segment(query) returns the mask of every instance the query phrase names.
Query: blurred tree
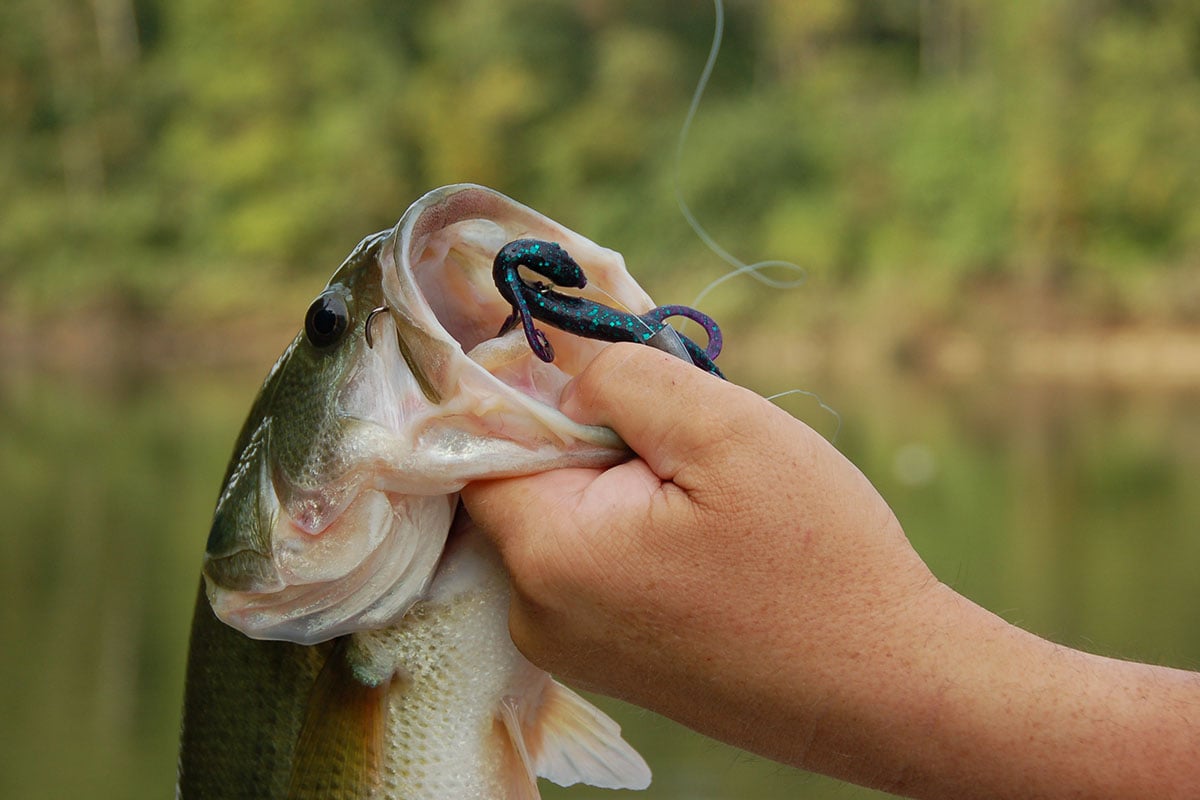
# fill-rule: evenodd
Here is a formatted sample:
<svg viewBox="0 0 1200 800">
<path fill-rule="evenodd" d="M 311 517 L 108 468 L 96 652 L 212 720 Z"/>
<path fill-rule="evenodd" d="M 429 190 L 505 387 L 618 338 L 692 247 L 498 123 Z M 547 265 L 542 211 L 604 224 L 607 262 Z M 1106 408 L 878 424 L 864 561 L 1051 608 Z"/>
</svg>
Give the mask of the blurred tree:
<svg viewBox="0 0 1200 800">
<path fill-rule="evenodd" d="M 185 291 L 193 306 L 236 304 L 242 270 L 276 282 L 298 273 L 324 275 L 360 235 L 387 225 L 422 191 L 442 183 L 467 180 L 491 184 L 641 258 L 664 275 L 714 261 L 681 222 L 671 191 L 675 137 L 710 38 L 711 8 L 707 1 L 555 0 L 350 1 L 336 5 L 198 0 L 11 0 L 0 7 L 0 288 L 41 309 L 117 296 L 145 308 Z M 974 0 L 761 0 L 730 0 L 723 54 L 684 155 L 681 185 L 689 201 L 723 243 L 748 258 L 786 257 L 832 275 L 846 293 L 880 282 L 935 302 L 981 274 L 1051 300 L 1064 281 L 1098 298 L 1121 295 L 1143 313 L 1179 312 L 1177 286 L 1200 244 L 1200 150 L 1200 7 L 1185 0 L 1070 0 L 992 4 Z"/>
</svg>

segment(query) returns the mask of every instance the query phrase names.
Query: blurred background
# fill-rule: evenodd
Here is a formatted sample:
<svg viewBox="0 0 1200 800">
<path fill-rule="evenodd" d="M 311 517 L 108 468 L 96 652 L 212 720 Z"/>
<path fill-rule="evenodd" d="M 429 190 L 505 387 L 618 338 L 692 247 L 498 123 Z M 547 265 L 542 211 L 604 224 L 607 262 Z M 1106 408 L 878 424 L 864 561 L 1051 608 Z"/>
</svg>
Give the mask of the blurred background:
<svg viewBox="0 0 1200 800">
<path fill-rule="evenodd" d="M 728 269 L 684 223 L 672 191 L 678 131 L 711 41 L 714 11 L 708 0 L 449 0 L 439 3 L 351 0 L 337 4 L 169 0 L 6 0 L 0 7 L 0 586 L 0 797 L 171 796 L 188 626 L 201 552 L 224 463 L 255 390 L 326 278 L 363 235 L 389 226 L 426 189 L 461 180 L 490 185 L 621 253 L 658 302 L 687 302 Z M 726 374 L 766 395 L 800 387 L 841 412 L 836 444 L 880 486 L 934 572 L 968 596 L 1029 630 L 1092 651 L 1193 669 L 1200 660 L 1200 160 L 1200 5 L 1184 0 L 730 0 L 722 55 L 680 161 L 679 188 L 721 245 L 744 259 L 783 258 L 805 266 L 806 285 L 780 292 L 743 277 L 720 285 L 702 305 L 724 325 Z M 882 798 L 718 746 L 641 710 L 605 703 L 656 771 L 646 798 Z M 838 424 L 808 396 L 778 401 L 830 437 Z M 547 787 L 547 798 L 618 797 L 610 792 Z"/>
</svg>

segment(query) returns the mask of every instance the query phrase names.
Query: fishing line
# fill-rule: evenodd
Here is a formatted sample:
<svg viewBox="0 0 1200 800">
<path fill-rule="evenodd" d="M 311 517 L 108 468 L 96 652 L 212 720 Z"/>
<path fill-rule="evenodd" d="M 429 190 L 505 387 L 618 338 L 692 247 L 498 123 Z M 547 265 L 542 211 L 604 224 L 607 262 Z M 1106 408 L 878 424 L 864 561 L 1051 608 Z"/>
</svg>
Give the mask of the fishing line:
<svg viewBox="0 0 1200 800">
<path fill-rule="evenodd" d="M 597 285 L 590 283 L 588 288 L 592 289 L 608 298 L 616 306 L 637 318 L 639 323 L 651 334 L 658 333 L 652 327 L 643 320 L 638 312 L 636 312 L 621 300 Z"/>
<path fill-rule="evenodd" d="M 722 340 L 719 327 L 715 327 L 715 323 L 710 319 L 716 330 L 710 330 L 696 320 L 678 313 L 671 316 L 680 316 L 686 321 L 692 321 L 705 331 L 706 338 L 703 350 L 708 359 L 707 364 L 697 360 L 697 353 L 688 353 L 692 363 L 714 373 L 720 377 L 724 377 L 713 361 L 719 355 Z M 657 337 L 664 328 L 670 328 L 677 336 L 677 345 L 687 351 L 688 346 L 700 347 L 666 321 L 659 320 L 661 328 L 657 330 L 647 323 L 642 314 L 634 311 L 625 303 L 599 286 L 591 285 L 595 290 L 609 299 L 617 306 L 635 318 L 638 322 L 652 338 Z M 644 314 L 647 314 L 664 309 L 660 307 Z M 667 351 L 679 355 L 672 348 Z M 659 349 L 667 349 L 655 344 Z M 715 341 L 716 349 L 712 349 Z"/>
<path fill-rule="evenodd" d="M 804 283 L 806 276 L 805 268 L 791 262 L 780 260 L 767 260 L 747 264 L 719 245 L 698 220 L 684 199 L 680 184 L 682 159 L 686 141 L 699 106 L 705 92 L 718 57 L 724 30 L 724 11 L 723 0 L 714 0 L 715 14 L 714 35 L 707 59 L 696 87 L 678 137 L 673 172 L 673 189 L 678 208 L 693 231 L 712 252 L 735 269 L 713 281 L 698 294 L 690 305 L 696 307 L 716 287 L 737 276 L 747 274 L 771 288 L 782 289 L 796 288 Z M 795 273 L 798 277 L 788 280 L 776 279 L 762 271 L 769 268 L 776 268 Z"/>
<path fill-rule="evenodd" d="M 799 389 L 791 389 L 771 395 L 764 399 L 773 402 L 782 397 L 798 394 L 814 399 L 820 408 L 831 415 L 836 421 L 835 431 L 829 441 L 835 445 L 842 427 L 843 419 L 839 412 L 831 406 L 825 403 L 817 393 L 811 391 Z"/>
<path fill-rule="evenodd" d="M 587 288 L 589 290 L 602 295 L 610 300 L 613 306 L 626 312 L 637 319 L 638 323 L 651 335 L 658 332 L 642 319 L 639 313 L 635 311 L 624 302 L 595 283 L 589 282 Z M 585 294 L 581 292 L 567 292 L 574 296 L 585 297 Z"/>
<path fill-rule="evenodd" d="M 741 275 L 749 275 L 768 287 L 778 289 L 792 289 L 803 285 L 807 276 L 806 269 L 790 261 L 771 259 L 747 264 L 719 245 L 699 221 L 683 197 L 680 182 L 683 155 L 688 135 L 709 82 L 719 54 L 724 31 L 724 0 L 714 0 L 715 17 L 713 38 L 708 55 L 680 130 L 676 148 L 672 180 L 675 199 L 680 212 L 693 231 L 710 250 L 734 269 L 709 283 L 693 300 L 690 305 L 697 308 L 709 293 L 724 283 Z M 783 397 L 797 394 L 813 398 L 821 408 L 836 419 L 836 427 L 830 442 L 836 443 L 843 422 L 839 412 L 827 404 L 814 392 L 797 388 L 777 393 L 766 398 L 772 402 Z M 764 270 L 774 268 L 797 275 L 791 279 L 781 279 L 765 274 Z"/>
</svg>

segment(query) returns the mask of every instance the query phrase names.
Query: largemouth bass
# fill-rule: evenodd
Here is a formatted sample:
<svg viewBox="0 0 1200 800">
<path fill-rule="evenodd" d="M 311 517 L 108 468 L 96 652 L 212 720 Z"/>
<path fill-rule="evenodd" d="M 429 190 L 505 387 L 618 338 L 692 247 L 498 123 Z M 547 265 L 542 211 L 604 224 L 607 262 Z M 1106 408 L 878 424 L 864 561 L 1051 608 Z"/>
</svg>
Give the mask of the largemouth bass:
<svg viewBox="0 0 1200 800">
<path fill-rule="evenodd" d="M 507 634 L 508 582 L 498 558 L 458 504 L 457 492 L 470 480 L 530 473 L 564 466 L 611 465 L 629 456 L 622 442 L 608 429 L 576 424 L 556 409 L 561 388 L 606 344 L 550 330 L 554 363 L 535 358 L 519 329 L 496 336 L 511 310 L 492 283 L 492 260 L 505 243 L 523 237 L 560 242 L 588 272 L 590 293 L 643 313 L 654 306 L 615 254 L 491 189 L 461 184 L 433 191 L 412 205 L 393 229 L 368 237 L 351 253 L 307 312 L 305 326 L 268 375 L 238 438 L 214 513 L 192 628 L 179 765 L 178 795 L 184 798 L 361 798 L 530 800 L 538 797 L 537 778 L 615 788 L 644 788 L 650 771 L 610 718 L 519 655 Z"/>
</svg>

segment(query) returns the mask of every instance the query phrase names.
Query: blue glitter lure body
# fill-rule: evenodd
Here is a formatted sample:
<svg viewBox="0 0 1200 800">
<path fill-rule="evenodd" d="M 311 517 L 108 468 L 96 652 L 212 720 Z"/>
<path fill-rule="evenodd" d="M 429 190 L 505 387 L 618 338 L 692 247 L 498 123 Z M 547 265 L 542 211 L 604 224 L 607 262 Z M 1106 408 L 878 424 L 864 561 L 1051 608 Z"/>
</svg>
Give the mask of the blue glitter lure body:
<svg viewBox="0 0 1200 800">
<path fill-rule="evenodd" d="M 500 329 L 501 336 L 520 323 L 530 347 L 541 360 L 548 362 L 554 359 L 554 351 L 544 333 L 533 324 L 535 318 L 556 328 L 582 337 L 614 342 L 622 341 L 651 345 L 671 352 L 672 348 L 664 346 L 661 335 L 669 317 L 682 316 L 697 322 L 707 331 L 708 343 L 704 349 L 683 334 L 677 334 L 693 364 L 719 377 L 725 377 L 715 363 L 723 342 L 719 327 L 715 321 L 700 311 L 681 305 L 659 306 L 641 315 L 616 309 L 583 297 L 555 291 L 554 286 L 582 289 L 587 285 L 586 277 L 577 262 L 557 243 L 533 239 L 518 239 L 502 247 L 494 260 L 493 277 L 498 290 L 513 310 Z M 522 266 L 549 280 L 551 284 L 526 281 L 517 271 Z"/>
</svg>

